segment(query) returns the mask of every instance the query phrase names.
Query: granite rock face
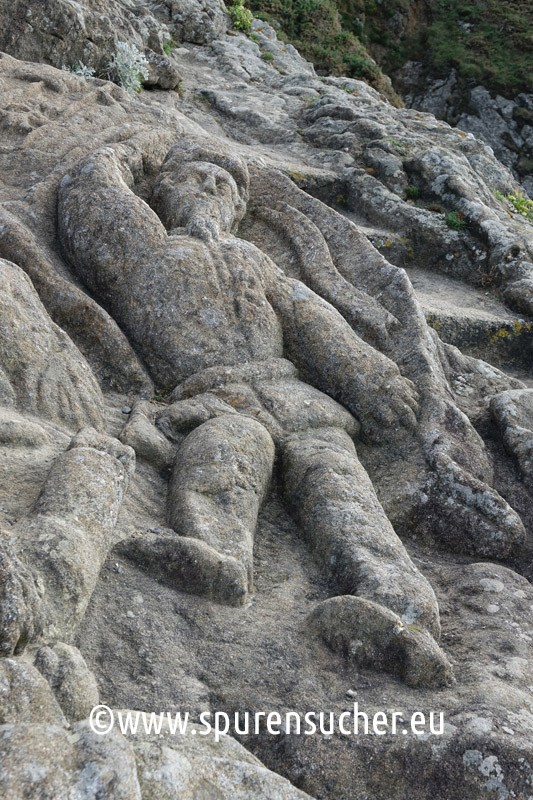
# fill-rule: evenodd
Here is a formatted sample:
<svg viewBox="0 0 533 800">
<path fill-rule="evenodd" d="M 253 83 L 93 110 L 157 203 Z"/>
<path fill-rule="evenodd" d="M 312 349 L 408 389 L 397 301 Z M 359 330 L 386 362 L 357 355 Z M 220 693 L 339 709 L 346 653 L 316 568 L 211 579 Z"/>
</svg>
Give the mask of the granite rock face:
<svg viewBox="0 0 533 800">
<path fill-rule="evenodd" d="M 462 130 L 471 133 L 491 147 L 497 158 L 513 172 L 529 195 L 533 195 L 533 95 L 523 92 L 514 97 L 504 97 L 481 86 L 466 88 L 458 81 L 456 71 L 452 70 L 445 78 L 437 79 L 426 74 L 421 64 L 416 62 L 407 62 L 396 76 L 396 86 L 404 93 L 407 106 L 433 114 Z"/>
<path fill-rule="evenodd" d="M 93 0 L 89 3 L 81 3 L 70 0 L 56 0 L 44 3 L 39 0 L 18 0 L 14 5 L 3 1 L 0 11 L 3 20 L 9 18 L 10 23 L 4 27 L 0 36 L 0 50 L 29 61 L 40 61 L 65 69 L 81 70 L 84 66 L 98 76 L 108 77 L 119 43 L 125 43 L 146 57 L 148 73 L 142 80 L 149 88 L 176 89 L 180 79 L 179 71 L 167 54 L 170 48 L 182 42 L 209 43 L 224 32 L 229 21 L 223 4 L 217 0 L 181 3 L 170 0 L 160 3 L 135 4 L 127 0 L 110 4 L 101 0 Z"/>
<path fill-rule="evenodd" d="M 485 144 L 426 113 L 397 109 L 360 81 L 316 76 L 312 67 L 257 19 L 250 37 L 233 30 L 220 3 L 19 2 L 0 6 L 0 263 L 4 289 L 0 306 L 1 389 L 0 444 L 0 793 L 7 798 L 263 798 L 475 800 L 532 796 L 533 645 L 532 442 L 533 242 L 529 222 L 508 212 L 494 194 L 517 191 L 516 178 Z M 292 729 L 287 712 L 352 714 L 355 704 L 370 717 L 397 712 L 402 730 L 347 735 L 342 729 L 307 736 Z M 130 93 L 101 76 L 121 41 L 134 46 L 151 64 L 143 93 Z M 115 714 L 169 711 L 163 730 L 94 732 L 89 717 L 100 701 Z M 222 736 L 192 734 L 204 717 L 273 711 L 280 717 L 279 731 L 239 724 Z M 409 726 L 412 713 L 443 715 L 442 727 L 422 732 Z M 187 711 L 187 733 L 172 733 L 173 714 Z M 80 62 L 96 70 L 96 78 L 61 70 Z"/>
<path fill-rule="evenodd" d="M 3 259 L 0 264 L 3 286 L 1 315 L 2 323 L 0 346 L 2 366 L 2 406 L 15 408 L 59 422 L 75 429 L 79 428 L 84 422 L 102 426 L 103 399 L 96 381 L 89 367 L 66 334 L 51 321 L 27 275 L 17 266 Z M 30 332 L 28 336 L 24 336 L 26 329 Z"/>
</svg>

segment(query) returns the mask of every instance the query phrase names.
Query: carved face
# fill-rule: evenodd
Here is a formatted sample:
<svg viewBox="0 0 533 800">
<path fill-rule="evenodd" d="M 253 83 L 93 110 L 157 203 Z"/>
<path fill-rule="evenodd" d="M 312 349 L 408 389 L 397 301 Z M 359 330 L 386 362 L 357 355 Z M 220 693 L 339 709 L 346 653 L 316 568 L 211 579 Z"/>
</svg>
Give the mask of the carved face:
<svg viewBox="0 0 533 800">
<path fill-rule="evenodd" d="M 184 163 L 171 173 L 163 174 L 158 184 L 154 197 L 159 215 L 169 231 L 177 227 L 186 228 L 189 234 L 205 239 L 217 238 L 222 232 L 230 232 L 243 217 L 245 210 L 245 205 L 234 178 L 222 167 L 206 161 L 194 161 Z"/>
</svg>

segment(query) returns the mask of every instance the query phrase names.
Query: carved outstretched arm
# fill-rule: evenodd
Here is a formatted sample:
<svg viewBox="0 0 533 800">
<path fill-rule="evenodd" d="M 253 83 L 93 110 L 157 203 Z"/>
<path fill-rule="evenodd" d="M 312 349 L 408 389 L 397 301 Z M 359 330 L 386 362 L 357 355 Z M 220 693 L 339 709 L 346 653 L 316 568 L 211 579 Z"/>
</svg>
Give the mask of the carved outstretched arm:
<svg viewBox="0 0 533 800">
<path fill-rule="evenodd" d="M 46 309 L 55 323 L 66 332 L 86 357 L 101 383 L 109 385 L 116 390 L 125 392 L 134 389 L 150 391 L 151 382 L 124 334 L 109 314 L 75 284 L 61 276 L 54 268 L 30 230 L 4 207 L 0 205 L 0 255 L 18 265 L 30 278 Z"/>
<path fill-rule="evenodd" d="M 135 195 L 129 187 L 133 182 L 131 174 L 111 148 L 103 148 L 82 159 L 75 168 L 62 179 L 59 189 L 58 220 L 60 239 L 69 259 L 84 282 L 92 290 L 100 294 L 118 281 L 129 281 L 132 265 L 139 262 L 145 253 L 149 262 L 154 252 L 161 248 L 168 236 L 160 220 L 147 204 Z"/>
<path fill-rule="evenodd" d="M 398 325 L 398 320 L 382 306 L 369 294 L 360 290 L 342 276 L 333 262 L 325 240 L 317 226 L 304 214 L 285 203 L 277 202 L 275 210 L 259 205 L 255 210 L 255 214 L 282 233 L 290 242 L 297 256 L 301 276 L 312 289 L 336 308 L 353 328 L 378 346 L 385 347 L 389 337 L 389 330 Z"/>
<path fill-rule="evenodd" d="M 344 318 L 329 304 L 302 283 L 288 278 L 265 256 L 262 272 L 268 299 L 280 318 L 283 330 L 285 347 L 289 356 L 304 373 L 310 382 L 346 406 L 361 422 L 363 431 L 369 438 L 378 440 L 384 435 L 384 428 L 400 425 L 409 428 L 416 425 L 417 395 L 413 384 L 401 375 L 395 363 L 367 344 L 354 332 Z"/>
</svg>

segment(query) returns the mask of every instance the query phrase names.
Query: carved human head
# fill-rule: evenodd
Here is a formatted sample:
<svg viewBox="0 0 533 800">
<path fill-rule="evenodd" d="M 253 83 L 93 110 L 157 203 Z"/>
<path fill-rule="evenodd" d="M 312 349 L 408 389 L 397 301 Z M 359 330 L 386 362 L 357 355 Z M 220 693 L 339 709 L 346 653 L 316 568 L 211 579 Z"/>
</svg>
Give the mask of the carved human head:
<svg viewBox="0 0 533 800">
<path fill-rule="evenodd" d="M 207 240 L 216 239 L 222 233 L 233 231 L 244 216 L 248 197 L 249 179 L 247 167 L 242 159 L 200 141 L 187 139 L 179 142 L 167 154 L 154 188 L 152 199 L 152 205 L 169 231 L 179 228 L 184 229 L 191 235 Z"/>
</svg>

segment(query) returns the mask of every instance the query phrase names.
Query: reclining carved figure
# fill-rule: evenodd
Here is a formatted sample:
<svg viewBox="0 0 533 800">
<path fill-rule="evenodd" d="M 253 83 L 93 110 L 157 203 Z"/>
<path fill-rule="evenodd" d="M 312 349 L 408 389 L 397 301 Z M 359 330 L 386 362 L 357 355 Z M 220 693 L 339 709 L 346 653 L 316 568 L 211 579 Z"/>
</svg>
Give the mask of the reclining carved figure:
<svg viewBox="0 0 533 800">
<path fill-rule="evenodd" d="M 280 456 L 284 494 L 314 554 L 339 591 L 350 596 L 351 613 L 390 621 L 391 613 L 438 638 L 440 628 L 437 602 L 431 586 L 416 568 L 382 508 L 369 477 L 358 458 L 353 439 L 360 430 L 366 440 L 381 443 L 413 442 L 414 459 L 427 460 L 424 449 L 432 419 L 418 406 L 417 390 L 393 360 L 361 338 L 335 307 L 298 280 L 289 277 L 258 247 L 232 235 L 246 210 L 249 176 L 243 160 L 187 139 L 171 149 L 156 180 L 150 206 L 133 193 L 134 181 L 126 159 L 106 147 L 84 158 L 61 182 L 59 194 L 59 233 L 64 250 L 79 276 L 126 333 L 158 386 L 173 390 L 174 403 L 159 415 L 158 427 L 179 444 L 169 488 L 169 522 L 179 536 L 147 544 L 145 562 L 152 557 L 174 561 L 176 579 L 186 588 L 235 604 L 243 603 L 252 587 L 253 538 L 258 512 L 268 487 L 276 452 Z M 480 519 L 480 552 L 502 555 L 523 537 L 523 527 L 517 515 L 491 488 L 462 470 L 452 457 L 454 445 L 433 432 L 431 470 L 443 503 L 453 498 L 460 517 Z M 482 450 L 481 442 L 464 416 L 455 408 L 458 435 Z M 430 649 L 442 677 L 450 672 L 445 658 L 436 645 Z M 418 316 L 417 339 L 429 336 Z M 428 420 L 422 438 L 417 431 L 420 417 Z M 484 502 L 470 502 L 477 491 Z"/>
</svg>

